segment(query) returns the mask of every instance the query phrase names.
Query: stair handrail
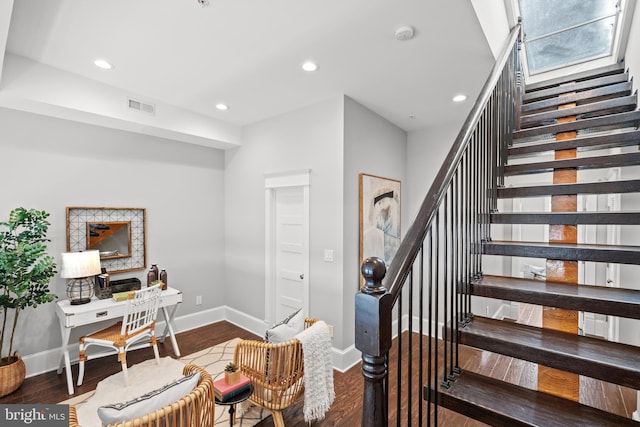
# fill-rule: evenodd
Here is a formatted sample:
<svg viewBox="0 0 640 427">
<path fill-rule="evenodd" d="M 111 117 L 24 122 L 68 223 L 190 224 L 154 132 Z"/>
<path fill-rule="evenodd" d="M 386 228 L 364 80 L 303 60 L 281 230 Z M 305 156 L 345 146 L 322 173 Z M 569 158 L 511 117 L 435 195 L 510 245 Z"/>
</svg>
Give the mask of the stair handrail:
<svg viewBox="0 0 640 427">
<path fill-rule="evenodd" d="M 355 347 L 362 352 L 362 373 L 364 378 L 362 426 L 382 427 L 387 425 L 388 361 L 388 353 L 391 347 L 391 336 L 392 310 L 402 291 L 403 286 L 413 267 L 415 261 L 422 249 L 423 243 L 441 205 L 466 149 L 507 64 L 515 49 L 519 49 L 522 33 L 521 24 L 519 21 L 512 29 L 503 49 L 444 161 L 425 197 L 415 218 L 404 237 L 388 269 L 380 258 L 369 258 L 362 263 L 361 270 L 365 281 L 355 297 Z M 521 75 L 516 75 L 517 86 L 522 84 Z M 515 103 L 519 105 L 519 94 L 515 95 Z M 521 73 L 517 66 L 517 74 Z"/>
<path fill-rule="evenodd" d="M 393 295 L 393 301 L 396 301 L 417 254 L 426 235 L 427 231 L 444 196 L 445 192 L 458 165 L 476 125 L 509 57 L 514 45 L 518 39 L 521 31 L 521 25 L 519 22 L 511 31 L 506 44 L 483 87 L 432 184 L 428 191 L 412 224 L 405 235 L 381 284 Z"/>
</svg>

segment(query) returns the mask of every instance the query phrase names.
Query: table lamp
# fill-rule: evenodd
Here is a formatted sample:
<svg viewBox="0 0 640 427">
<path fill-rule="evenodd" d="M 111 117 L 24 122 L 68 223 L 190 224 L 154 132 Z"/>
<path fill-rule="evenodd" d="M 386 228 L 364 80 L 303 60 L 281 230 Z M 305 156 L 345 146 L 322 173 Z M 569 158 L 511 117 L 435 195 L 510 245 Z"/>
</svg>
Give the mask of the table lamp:
<svg viewBox="0 0 640 427">
<path fill-rule="evenodd" d="M 60 277 L 69 279 L 66 291 L 67 297 L 72 305 L 84 304 L 89 302 L 94 293 L 94 276 L 101 273 L 99 250 L 89 250 L 91 251 L 62 253 L 62 268 L 60 273 Z"/>
</svg>

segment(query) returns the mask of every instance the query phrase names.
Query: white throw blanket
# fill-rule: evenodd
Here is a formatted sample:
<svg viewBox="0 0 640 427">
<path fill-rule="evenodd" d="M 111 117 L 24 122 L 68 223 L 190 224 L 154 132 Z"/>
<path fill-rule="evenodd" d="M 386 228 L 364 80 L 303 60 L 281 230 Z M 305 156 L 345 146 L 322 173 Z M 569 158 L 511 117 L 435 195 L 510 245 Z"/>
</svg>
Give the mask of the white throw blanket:
<svg viewBox="0 0 640 427">
<path fill-rule="evenodd" d="M 335 397 L 333 378 L 333 370 L 331 352 L 331 340 L 329 328 L 324 321 L 318 321 L 295 337 L 301 342 L 304 356 L 304 418 L 306 422 L 323 418 L 333 402 Z"/>
</svg>

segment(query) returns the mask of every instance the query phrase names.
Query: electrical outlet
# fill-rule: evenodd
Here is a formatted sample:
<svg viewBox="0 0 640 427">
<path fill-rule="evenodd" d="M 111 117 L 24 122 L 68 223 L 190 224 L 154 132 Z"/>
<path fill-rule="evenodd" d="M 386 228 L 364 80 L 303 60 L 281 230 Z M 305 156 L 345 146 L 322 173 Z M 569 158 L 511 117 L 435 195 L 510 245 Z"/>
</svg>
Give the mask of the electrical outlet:
<svg viewBox="0 0 640 427">
<path fill-rule="evenodd" d="M 332 325 L 327 325 L 329 329 L 330 335 L 333 339 L 334 335 L 334 326 Z"/>
<path fill-rule="evenodd" d="M 201 305 L 202 303 L 202 296 L 196 296 L 196 305 Z"/>
</svg>

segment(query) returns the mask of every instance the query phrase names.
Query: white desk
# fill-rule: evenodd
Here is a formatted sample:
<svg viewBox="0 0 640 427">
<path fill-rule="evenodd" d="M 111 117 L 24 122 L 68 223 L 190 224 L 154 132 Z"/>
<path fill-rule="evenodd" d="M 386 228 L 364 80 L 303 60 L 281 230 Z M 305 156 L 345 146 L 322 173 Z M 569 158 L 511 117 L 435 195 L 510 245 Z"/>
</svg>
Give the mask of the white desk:
<svg viewBox="0 0 640 427">
<path fill-rule="evenodd" d="M 76 327 L 113 319 L 121 318 L 125 315 L 126 301 L 116 302 L 111 298 L 98 300 L 95 296 L 89 303 L 77 305 L 71 305 L 69 300 L 58 301 L 56 305 L 56 313 L 59 319 L 62 337 L 62 347 L 58 374 L 65 368 L 69 394 L 74 395 L 73 382 L 68 347 L 71 330 Z M 161 342 L 169 334 L 176 357 L 181 357 L 172 325 L 177 308 L 182 301 L 182 292 L 170 287 L 166 290 L 162 291 L 159 305 L 166 324 L 164 331 L 158 338 Z"/>
</svg>

